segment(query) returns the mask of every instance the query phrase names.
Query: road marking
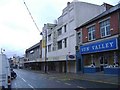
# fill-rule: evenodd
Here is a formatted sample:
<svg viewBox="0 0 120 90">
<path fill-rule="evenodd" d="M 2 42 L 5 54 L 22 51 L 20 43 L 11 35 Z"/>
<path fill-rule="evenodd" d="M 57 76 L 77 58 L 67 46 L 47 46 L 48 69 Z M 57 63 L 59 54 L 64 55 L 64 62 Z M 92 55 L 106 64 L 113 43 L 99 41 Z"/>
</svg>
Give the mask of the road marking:
<svg viewBox="0 0 120 90">
<path fill-rule="evenodd" d="M 26 81 L 26 80 L 22 78 L 21 78 L 25 83 Z"/>
<path fill-rule="evenodd" d="M 117 84 L 115 83 L 113 83 L 109 82 L 111 83 L 108 82 L 100 81 L 90 80 L 93 81 L 101 83 L 113 84 Z"/>
<path fill-rule="evenodd" d="M 26 83 L 27 83 L 27 85 L 33 89 L 34 90 L 35 90 L 33 86 L 28 83 L 27 82 L 27 81 L 19 75 L 18 76 Z M 15 82 L 15 84 L 16 84 L 16 83 Z"/>
<path fill-rule="evenodd" d="M 55 81 L 59 83 L 61 81 Z"/>
<path fill-rule="evenodd" d="M 48 78 L 43 78 L 46 79 Z"/>
<path fill-rule="evenodd" d="M 101 81 L 93 80 L 85 79 L 81 79 L 79 80 L 84 80 L 89 81 L 101 83 L 105 83 L 109 84 L 120 85 L 120 84 L 108 82 Z"/>
<path fill-rule="evenodd" d="M 77 88 L 81 88 L 86 89 L 84 87 L 78 86 L 77 87 Z"/>
<path fill-rule="evenodd" d="M 17 86 L 15 82 L 15 84 L 16 90 L 17 90 Z"/>
<path fill-rule="evenodd" d="M 20 77 L 21 78 L 19 74 L 18 77 Z"/>
<path fill-rule="evenodd" d="M 70 85 L 72 84 L 66 83 L 64 84 L 69 85 Z"/>
<path fill-rule="evenodd" d="M 15 86 L 16 88 L 16 84 L 15 82 Z"/>
<path fill-rule="evenodd" d="M 31 85 L 29 83 L 28 86 L 29 86 L 33 89 L 35 88 Z"/>
</svg>

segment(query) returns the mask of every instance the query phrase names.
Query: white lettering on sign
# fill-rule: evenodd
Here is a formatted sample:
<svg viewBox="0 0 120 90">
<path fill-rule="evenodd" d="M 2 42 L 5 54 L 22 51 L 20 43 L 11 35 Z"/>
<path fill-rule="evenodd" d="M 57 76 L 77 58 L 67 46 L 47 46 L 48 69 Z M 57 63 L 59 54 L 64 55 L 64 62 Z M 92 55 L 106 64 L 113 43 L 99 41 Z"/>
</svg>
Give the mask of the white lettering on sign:
<svg viewBox="0 0 120 90">
<path fill-rule="evenodd" d="M 82 52 L 89 51 L 89 47 L 84 47 L 83 49 L 82 47 Z"/>
<path fill-rule="evenodd" d="M 96 45 L 88 46 L 82 48 L 82 52 L 86 52 L 90 50 L 96 50 L 105 49 L 113 47 L 114 42 L 105 42 L 107 43 L 102 43 L 101 45 L 101 43 Z"/>
<path fill-rule="evenodd" d="M 110 42 L 110 46 L 113 47 L 113 42 Z"/>
<path fill-rule="evenodd" d="M 109 43 L 106 43 L 106 48 L 109 48 Z"/>
</svg>

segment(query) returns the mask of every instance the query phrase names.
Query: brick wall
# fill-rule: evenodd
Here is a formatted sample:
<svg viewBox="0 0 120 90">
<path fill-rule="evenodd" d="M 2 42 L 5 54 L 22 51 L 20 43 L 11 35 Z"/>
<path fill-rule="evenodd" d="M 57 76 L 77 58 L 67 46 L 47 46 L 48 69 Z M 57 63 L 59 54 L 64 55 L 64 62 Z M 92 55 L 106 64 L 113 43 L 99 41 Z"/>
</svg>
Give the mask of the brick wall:
<svg viewBox="0 0 120 90">
<path fill-rule="evenodd" d="M 110 24 L 111 36 L 116 35 L 119 33 L 118 24 L 118 12 L 115 12 L 111 14 L 103 17 L 102 18 L 95 21 L 91 23 L 86 26 L 85 25 L 82 29 L 82 35 L 83 43 L 89 42 L 88 41 L 88 31 L 86 27 L 95 23 L 95 25 L 96 33 L 95 31 L 96 36 L 96 40 L 101 38 L 100 32 L 100 28 L 99 21 L 100 21 L 106 18 L 110 17 Z M 107 38 L 106 36 L 105 38 Z"/>
</svg>

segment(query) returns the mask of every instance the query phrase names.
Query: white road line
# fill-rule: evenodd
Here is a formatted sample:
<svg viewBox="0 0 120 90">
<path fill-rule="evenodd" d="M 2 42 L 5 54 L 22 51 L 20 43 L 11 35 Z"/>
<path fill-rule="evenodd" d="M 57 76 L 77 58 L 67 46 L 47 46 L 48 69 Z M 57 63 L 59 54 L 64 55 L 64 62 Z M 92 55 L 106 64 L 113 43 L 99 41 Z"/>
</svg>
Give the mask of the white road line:
<svg viewBox="0 0 120 90">
<path fill-rule="evenodd" d="M 120 84 L 108 82 L 100 81 L 94 80 L 84 79 L 80 79 L 83 80 L 95 82 L 102 83 L 112 84 L 116 85 L 120 85 Z"/>
<path fill-rule="evenodd" d="M 15 82 L 15 84 L 16 90 L 17 90 L 17 86 Z"/>
<path fill-rule="evenodd" d="M 55 81 L 59 83 L 61 81 Z"/>
<path fill-rule="evenodd" d="M 33 86 L 28 83 L 27 82 L 26 80 L 19 75 L 20 78 L 26 83 L 27 83 L 28 87 L 29 86 L 34 90 L 35 90 Z"/>
<path fill-rule="evenodd" d="M 15 82 L 15 86 L 16 88 L 16 84 Z"/>
<path fill-rule="evenodd" d="M 29 83 L 28 86 L 29 86 L 33 89 L 35 88 L 31 85 Z"/>
<path fill-rule="evenodd" d="M 66 83 L 64 84 L 69 85 L 70 85 L 72 84 Z"/>
<path fill-rule="evenodd" d="M 86 89 L 84 87 L 78 86 L 77 87 L 77 88 L 81 88 Z"/>
<path fill-rule="evenodd" d="M 21 78 L 25 83 L 26 81 L 26 80 L 22 78 Z"/>
</svg>

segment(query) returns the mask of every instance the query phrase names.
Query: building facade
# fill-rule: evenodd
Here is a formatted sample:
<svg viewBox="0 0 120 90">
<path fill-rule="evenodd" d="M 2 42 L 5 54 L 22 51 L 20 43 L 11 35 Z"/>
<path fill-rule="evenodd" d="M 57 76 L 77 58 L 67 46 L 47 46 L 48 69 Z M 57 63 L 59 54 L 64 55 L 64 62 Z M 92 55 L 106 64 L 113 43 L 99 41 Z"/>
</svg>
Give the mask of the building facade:
<svg viewBox="0 0 120 90">
<path fill-rule="evenodd" d="M 45 49 L 44 50 L 42 49 L 43 54 L 44 54 L 42 57 L 43 59 L 46 53 L 46 55 L 47 58 L 45 59 L 47 62 L 48 69 L 49 71 L 66 72 L 74 72 L 74 74 L 77 70 L 76 69 L 76 52 L 75 47 L 77 44 L 76 37 L 76 33 L 74 29 L 81 25 L 92 18 L 98 15 L 104 11 L 106 11 L 105 10 L 104 6 L 101 6 L 88 3 L 82 2 L 76 1 L 78 2 L 73 1 L 72 3 L 68 2 L 66 7 L 63 9 L 62 14 L 58 19 L 57 23 L 53 25 L 53 27 L 49 29 L 48 30 L 49 26 L 44 25 L 43 29 L 44 30 L 42 31 L 46 33 L 43 35 L 43 45 L 44 43 L 44 38 L 46 38 L 46 42 L 45 40 L 46 45 L 45 45 L 47 50 L 45 54 L 44 55 Z M 95 11 L 93 12 L 91 14 L 91 11 Z"/>
<path fill-rule="evenodd" d="M 41 48 L 42 44 L 42 41 L 39 42 L 31 47 L 27 49 L 26 48 L 25 54 L 25 58 L 24 67 L 27 68 L 37 70 L 44 70 L 42 67 L 44 66 L 42 62 L 42 58 L 41 60 L 42 56 L 42 46 Z"/>
<path fill-rule="evenodd" d="M 120 38 L 120 4 L 119 4 L 115 6 L 110 8 L 110 6 L 106 11 L 92 19 L 85 23 L 81 25 L 77 28 L 75 30 L 77 31 L 78 43 L 79 48 L 78 51 L 78 56 L 80 57 L 79 62 L 80 60 L 81 67 L 77 66 L 80 68 L 81 68 L 84 73 L 92 73 L 101 72 L 107 74 L 120 74 Z"/>
</svg>

